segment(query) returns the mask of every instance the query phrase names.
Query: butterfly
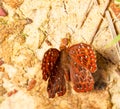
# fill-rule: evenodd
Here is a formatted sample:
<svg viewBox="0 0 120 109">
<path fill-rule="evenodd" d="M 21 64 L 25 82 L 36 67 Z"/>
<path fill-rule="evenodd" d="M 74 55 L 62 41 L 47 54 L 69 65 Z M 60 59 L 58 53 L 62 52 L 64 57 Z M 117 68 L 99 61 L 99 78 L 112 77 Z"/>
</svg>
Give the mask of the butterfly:
<svg viewBox="0 0 120 109">
<path fill-rule="evenodd" d="M 64 49 L 60 50 L 53 48 L 48 49 L 45 53 L 42 60 L 42 68 L 41 66 L 42 71 L 42 75 L 44 80 L 47 81 L 48 79 L 47 93 L 48 91 L 49 98 L 54 98 L 57 93 L 58 96 L 62 96 L 65 94 L 66 90 L 66 80 L 72 82 L 73 88 L 76 92 L 85 92 L 90 91 L 94 89 L 94 77 L 93 79 L 92 73 L 93 73 L 97 70 L 96 57 L 95 53 L 92 47 L 88 44 L 82 43 L 78 43 L 80 44 L 76 44 L 69 47 L 65 47 Z"/>
</svg>

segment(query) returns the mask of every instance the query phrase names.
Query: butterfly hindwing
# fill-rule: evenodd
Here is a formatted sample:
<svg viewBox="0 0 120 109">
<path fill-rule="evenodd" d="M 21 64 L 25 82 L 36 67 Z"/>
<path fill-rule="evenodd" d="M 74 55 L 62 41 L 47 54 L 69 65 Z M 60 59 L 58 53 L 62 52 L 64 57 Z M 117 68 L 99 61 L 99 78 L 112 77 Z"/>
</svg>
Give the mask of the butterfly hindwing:
<svg viewBox="0 0 120 109">
<path fill-rule="evenodd" d="M 70 73 L 70 77 L 73 84 L 73 89 L 77 92 L 82 92 L 91 91 L 94 87 L 94 80 L 92 74 L 91 75 L 90 71 L 83 67 L 74 62 L 71 62 Z"/>
<path fill-rule="evenodd" d="M 48 85 L 47 89 L 49 97 L 50 98 L 54 98 L 56 93 L 59 95 L 57 96 L 63 96 L 64 95 L 66 91 L 66 87 L 64 75 L 64 71 L 60 66 L 60 64 L 56 64 L 56 65 L 53 70 L 53 72 L 52 72 L 48 81 Z"/>
</svg>

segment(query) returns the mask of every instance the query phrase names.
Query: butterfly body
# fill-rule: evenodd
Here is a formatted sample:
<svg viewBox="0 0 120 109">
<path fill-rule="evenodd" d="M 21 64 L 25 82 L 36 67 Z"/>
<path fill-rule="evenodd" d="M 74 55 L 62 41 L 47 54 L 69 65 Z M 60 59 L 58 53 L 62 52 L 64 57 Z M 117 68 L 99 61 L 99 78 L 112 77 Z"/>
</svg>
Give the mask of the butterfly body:
<svg viewBox="0 0 120 109">
<path fill-rule="evenodd" d="M 71 81 L 73 85 L 73 89 L 77 92 L 82 92 L 91 91 L 94 87 L 94 79 L 91 74 L 95 72 L 97 68 L 96 61 L 96 57 L 94 51 L 90 45 L 82 43 L 79 44 L 76 44 L 70 47 L 66 47 L 60 51 L 54 48 L 52 48 L 45 52 L 42 62 L 42 71 L 43 79 L 46 80 L 48 79 L 48 89 L 47 87 L 48 94 L 50 98 L 54 98 L 56 93 L 60 96 L 64 95 L 66 91 L 66 87 L 65 80 Z M 52 64 L 47 64 L 50 63 Z"/>
</svg>

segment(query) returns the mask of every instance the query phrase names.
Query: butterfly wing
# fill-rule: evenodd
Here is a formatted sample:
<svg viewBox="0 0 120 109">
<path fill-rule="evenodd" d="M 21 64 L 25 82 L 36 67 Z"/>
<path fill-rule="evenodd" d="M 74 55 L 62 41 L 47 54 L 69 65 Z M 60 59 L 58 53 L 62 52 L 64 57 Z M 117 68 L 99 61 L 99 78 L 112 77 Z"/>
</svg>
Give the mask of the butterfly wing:
<svg viewBox="0 0 120 109">
<path fill-rule="evenodd" d="M 57 96 L 63 96 L 65 94 L 66 90 L 65 80 L 64 75 L 64 70 L 62 69 L 60 64 L 58 63 L 57 63 L 53 70 L 53 72 L 52 72 L 48 81 L 48 85 L 47 89 L 49 96 L 49 98 L 54 98 L 56 93 L 59 95 Z"/>
<path fill-rule="evenodd" d="M 68 47 L 68 52 L 71 60 L 73 60 L 81 66 L 85 67 L 86 68 L 92 73 L 94 73 L 96 71 L 97 67 L 96 62 L 96 58 L 95 53 L 90 45 L 82 43 L 74 45 L 69 48 Z"/>
<path fill-rule="evenodd" d="M 42 68 L 41 66 L 43 78 L 45 80 L 47 80 L 50 75 L 52 70 L 53 70 L 53 66 L 54 67 L 56 62 L 58 58 L 60 53 L 57 49 L 53 48 L 51 48 L 46 51 L 42 60 Z"/>
<path fill-rule="evenodd" d="M 94 87 L 94 79 L 91 73 L 94 73 L 95 72 L 97 68 L 96 61 L 96 57 L 94 52 L 91 46 L 87 44 L 81 43 L 79 44 L 77 44 L 72 46 L 68 48 L 68 52 L 70 61 L 70 78 L 72 82 L 74 85 L 73 87 L 76 92 L 84 92 L 92 90 Z"/>
<path fill-rule="evenodd" d="M 82 92 L 91 91 L 94 87 L 94 80 L 91 73 L 90 72 L 90 71 L 83 67 L 79 65 L 75 62 L 71 62 L 70 71 L 70 77 L 73 84 L 74 84 L 73 89 L 77 92 Z"/>
</svg>

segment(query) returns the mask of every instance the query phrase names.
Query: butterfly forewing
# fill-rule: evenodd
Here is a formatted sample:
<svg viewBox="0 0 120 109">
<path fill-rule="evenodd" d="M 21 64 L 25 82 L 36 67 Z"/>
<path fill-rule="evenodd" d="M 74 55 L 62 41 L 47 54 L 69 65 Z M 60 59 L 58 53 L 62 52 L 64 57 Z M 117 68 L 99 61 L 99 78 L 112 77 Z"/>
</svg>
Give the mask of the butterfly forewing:
<svg viewBox="0 0 120 109">
<path fill-rule="evenodd" d="M 95 53 L 90 45 L 82 43 L 78 44 L 72 46 L 68 48 L 68 52 L 71 60 L 73 60 L 80 65 L 86 68 L 92 73 L 94 73 L 95 72 L 97 68 L 96 63 L 96 58 Z"/>
<path fill-rule="evenodd" d="M 74 62 L 71 62 L 70 73 L 70 77 L 73 84 L 73 89 L 77 92 L 82 92 L 91 91 L 94 87 L 94 80 L 91 73 L 90 72 L 90 71 L 83 67 Z"/>
<path fill-rule="evenodd" d="M 59 50 L 58 50 L 54 48 L 51 48 L 47 50 L 44 55 L 42 62 L 42 69 L 41 67 L 42 71 L 43 79 L 46 80 L 47 80 L 50 75 L 50 74 L 54 67 L 58 58 L 60 53 Z"/>
</svg>

